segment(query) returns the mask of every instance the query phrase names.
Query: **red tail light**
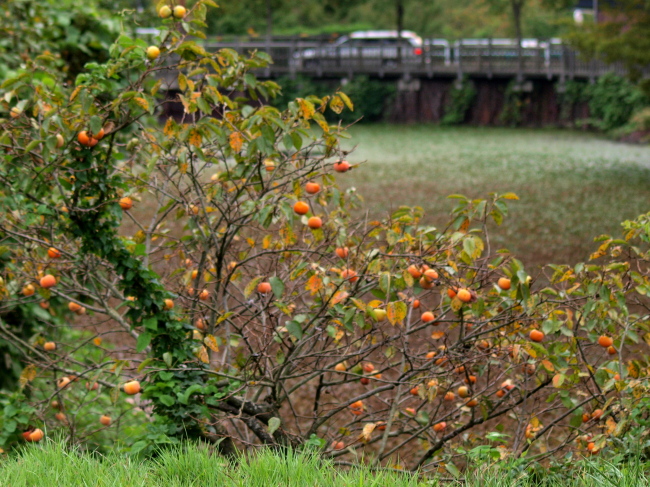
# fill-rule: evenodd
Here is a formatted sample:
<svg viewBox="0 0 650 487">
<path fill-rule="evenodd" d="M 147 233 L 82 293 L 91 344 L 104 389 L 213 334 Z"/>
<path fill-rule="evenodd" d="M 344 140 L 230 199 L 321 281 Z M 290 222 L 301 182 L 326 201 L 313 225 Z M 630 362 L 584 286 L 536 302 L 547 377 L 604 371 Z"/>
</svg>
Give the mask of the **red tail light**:
<svg viewBox="0 0 650 487">
<path fill-rule="evenodd" d="M 416 49 L 415 47 L 413 53 L 416 55 L 422 55 L 423 52 L 422 48 L 417 47 Z"/>
</svg>

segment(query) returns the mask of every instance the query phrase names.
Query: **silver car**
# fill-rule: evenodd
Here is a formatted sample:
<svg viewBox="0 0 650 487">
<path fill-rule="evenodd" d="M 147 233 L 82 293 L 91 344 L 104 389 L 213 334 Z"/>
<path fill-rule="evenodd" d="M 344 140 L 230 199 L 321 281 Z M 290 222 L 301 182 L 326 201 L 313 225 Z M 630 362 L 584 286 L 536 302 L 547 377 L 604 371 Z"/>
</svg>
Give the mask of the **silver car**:
<svg viewBox="0 0 650 487">
<path fill-rule="evenodd" d="M 394 65 L 400 63 L 422 63 L 423 47 L 423 39 L 411 31 L 402 31 L 400 36 L 396 31 L 358 31 L 342 37 L 332 44 L 295 51 L 291 62 L 297 67 L 303 69 L 333 66 L 344 66 L 349 64 L 362 65 Z"/>
</svg>

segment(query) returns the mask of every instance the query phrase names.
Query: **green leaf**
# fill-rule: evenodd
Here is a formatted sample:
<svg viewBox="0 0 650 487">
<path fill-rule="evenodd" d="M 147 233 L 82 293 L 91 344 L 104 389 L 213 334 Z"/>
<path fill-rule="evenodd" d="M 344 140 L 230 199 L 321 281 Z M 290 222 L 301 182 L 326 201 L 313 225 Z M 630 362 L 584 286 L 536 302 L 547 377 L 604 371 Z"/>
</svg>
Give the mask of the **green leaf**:
<svg viewBox="0 0 650 487">
<path fill-rule="evenodd" d="M 303 331 L 301 325 L 296 321 L 288 321 L 285 325 L 287 329 L 290 334 L 298 339 L 301 339 L 303 335 Z"/>
<path fill-rule="evenodd" d="M 269 419 L 268 424 L 268 434 L 273 435 L 275 431 L 279 428 L 281 424 L 281 420 L 277 417 L 273 417 Z"/>
<path fill-rule="evenodd" d="M 98 116 L 94 116 L 90 118 L 89 126 L 91 134 L 98 134 L 102 128 L 102 121 Z"/>
<path fill-rule="evenodd" d="M 283 293 L 285 288 L 283 281 L 279 278 L 275 276 L 274 276 L 269 279 L 269 282 L 271 285 L 272 290 L 276 298 L 277 299 L 281 299 Z"/>
<path fill-rule="evenodd" d="M 152 337 L 151 333 L 147 332 L 143 332 L 138 336 L 136 346 L 136 350 L 138 353 L 143 351 L 144 350 L 148 347 L 151 341 Z"/>
<path fill-rule="evenodd" d="M 172 363 L 172 357 L 171 353 L 167 352 L 166 351 L 163 355 L 163 359 L 165 363 L 168 367 L 171 367 Z"/>
<path fill-rule="evenodd" d="M 150 357 L 141 362 L 137 369 L 138 373 L 142 372 L 143 369 L 148 365 L 155 360 L 153 357 Z"/>
<path fill-rule="evenodd" d="M 166 395 L 162 395 L 158 397 L 159 401 L 166 406 L 170 407 L 175 404 L 175 400 L 172 396 Z"/>
</svg>

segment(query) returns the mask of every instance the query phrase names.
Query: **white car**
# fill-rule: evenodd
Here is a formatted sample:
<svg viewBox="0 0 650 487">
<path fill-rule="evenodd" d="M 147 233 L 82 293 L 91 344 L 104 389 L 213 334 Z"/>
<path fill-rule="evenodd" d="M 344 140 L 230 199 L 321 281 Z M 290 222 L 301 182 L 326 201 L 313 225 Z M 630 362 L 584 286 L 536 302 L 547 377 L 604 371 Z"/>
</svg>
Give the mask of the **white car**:
<svg viewBox="0 0 650 487">
<path fill-rule="evenodd" d="M 394 65 L 399 62 L 416 63 L 421 62 L 423 51 L 423 39 L 411 31 L 402 31 L 400 37 L 397 31 L 358 31 L 341 37 L 335 42 L 326 46 L 300 50 L 294 53 L 292 60 L 295 66 L 302 68 L 334 66 L 363 63 L 369 65 Z"/>
</svg>

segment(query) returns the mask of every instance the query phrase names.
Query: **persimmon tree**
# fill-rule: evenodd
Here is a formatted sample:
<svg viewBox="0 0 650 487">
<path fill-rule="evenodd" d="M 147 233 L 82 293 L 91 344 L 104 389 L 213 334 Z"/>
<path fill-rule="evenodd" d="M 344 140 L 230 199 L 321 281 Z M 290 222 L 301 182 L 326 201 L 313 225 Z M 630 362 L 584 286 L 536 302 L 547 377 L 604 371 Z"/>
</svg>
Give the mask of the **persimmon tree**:
<svg viewBox="0 0 650 487">
<path fill-rule="evenodd" d="M 550 267 L 534 279 L 508 251 L 492 249 L 488 229 L 505 218 L 510 192 L 475 201 L 456 194 L 457 205 L 447 228 L 428 227 L 420 208 L 402 208 L 378 222 L 365 219 L 355 190 L 339 190 L 333 177 L 353 170 L 340 143 L 347 128 L 326 122 L 325 112 L 354 109 L 345 93 L 293 100 L 283 112 L 264 103 L 279 92 L 277 84 L 253 76 L 271 60 L 263 52 L 244 56 L 227 49 L 207 53 L 197 40 L 211 0 L 199 0 L 184 12 L 168 7 L 155 48 L 124 34 L 115 41 L 106 64 L 90 63 L 70 87 L 47 56 L 31 58 L 3 83 L 2 180 L 0 337 L 21 372 L 17 387 L 6 387 L 1 440 L 5 446 L 30 438 L 32 428 L 65 430 L 71 442 L 105 444 L 118 440 L 134 453 L 185 437 L 213 442 L 225 454 L 254 445 L 316 447 L 336 459 L 362 450 L 377 464 L 394 464 L 397 458 L 410 458 L 408 468 L 453 467 L 456 456 L 468 451 L 496 456 L 550 455 L 557 451 L 596 452 L 607 446 L 617 448 L 629 432 L 642 436 L 642 414 L 625 423 L 624 411 L 638 411 L 646 388 L 647 277 L 648 216 L 627 224 L 625 239 L 604 238 L 593 263 Z M 159 119 L 172 94 L 183 109 L 181 117 Z"/>
</svg>

